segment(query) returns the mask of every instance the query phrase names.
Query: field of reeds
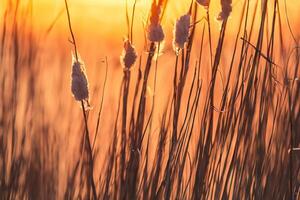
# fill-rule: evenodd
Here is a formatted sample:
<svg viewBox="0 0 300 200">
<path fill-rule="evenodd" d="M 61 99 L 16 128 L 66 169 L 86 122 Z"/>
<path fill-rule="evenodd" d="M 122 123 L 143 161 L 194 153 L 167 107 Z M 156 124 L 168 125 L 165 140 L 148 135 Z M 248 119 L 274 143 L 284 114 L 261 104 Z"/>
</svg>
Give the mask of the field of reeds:
<svg viewBox="0 0 300 200">
<path fill-rule="evenodd" d="M 165 199 L 300 199 L 300 28 L 300 2 L 296 0 L 130 0 L 122 1 L 88 0 L 84 1 L 74 0 L 1 0 L 0 8 L 0 200 L 15 199 Z"/>
</svg>

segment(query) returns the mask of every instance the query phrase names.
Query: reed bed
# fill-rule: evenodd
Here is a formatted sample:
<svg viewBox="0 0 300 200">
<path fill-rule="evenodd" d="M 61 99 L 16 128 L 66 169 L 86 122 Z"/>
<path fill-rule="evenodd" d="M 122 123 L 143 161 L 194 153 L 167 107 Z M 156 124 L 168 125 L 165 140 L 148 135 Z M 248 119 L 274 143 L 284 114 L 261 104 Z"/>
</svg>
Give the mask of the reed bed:
<svg viewBox="0 0 300 200">
<path fill-rule="evenodd" d="M 65 0 L 63 6 L 42 34 L 34 28 L 34 0 L 19 0 L 0 3 L 4 6 L 0 11 L 2 18 L 0 33 L 0 184 L 0 199 L 295 199 L 299 199 L 300 177 L 300 86 L 299 82 L 300 72 L 300 31 L 293 29 L 300 21 L 289 17 L 288 7 L 292 2 L 275 0 L 271 1 L 247 0 L 240 1 L 222 0 L 218 2 L 220 11 L 217 16 L 212 15 L 214 1 L 207 0 L 187 1 L 182 12 L 170 23 L 166 16 L 173 1 L 163 0 L 152 0 L 144 21 L 137 17 L 140 8 L 137 0 L 124 3 L 125 23 L 123 46 L 107 52 L 103 59 L 97 59 L 97 67 L 89 67 L 89 58 L 94 55 L 90 50 L 80 55 L 81 51 L 85 52 L 78 33 L 77 25 L 70 1 Z M 59 20 L 64 17 L 65 31 L 63 37 L 68 42 L 63 51 L 47 49 L 47 41 Z M 137 26 L 143 24 L 142 35 L 136 34 Z M 173 30 L 168 29 L 166 24 L 172 24 Z M 240 9 L 235 10 L 237 3 Z"/>
</svg>

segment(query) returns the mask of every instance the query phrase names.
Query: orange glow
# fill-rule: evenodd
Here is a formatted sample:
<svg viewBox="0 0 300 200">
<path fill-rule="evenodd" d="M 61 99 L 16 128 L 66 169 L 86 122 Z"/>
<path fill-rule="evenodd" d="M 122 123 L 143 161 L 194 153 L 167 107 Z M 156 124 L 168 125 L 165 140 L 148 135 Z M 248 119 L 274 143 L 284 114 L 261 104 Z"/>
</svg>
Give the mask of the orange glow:
<svg viewBox="0 0 300 200">
<path fill-rule="evenodd" d="M 86 24 L 92 24 L 96 22 L 100 25 L 96 26 L 93 25 L 93 28 L 102 28 L 109 25 L 110 27 L 110 31 L 103 30 L 107 33 L 116 32 L 122 32 L 121 28 L 123 28 L 122 24 L 125 22 L 125 0 L 71 0 L 69 4 L 73 20 L 75 24 L 85 27 Z M 34 11 L 36 20 L 46 27 L 64 7 L 64 1 L 60 0 L 34 0 L 33 3 Z M 168 6 L 166 16 L 164 21 L 166 25 L 173 24 L 176 18 L 188 10 L 190 1 L 184 1 L 170 0 Z M 141 24 L 146 18 L 151 1 L 147 0 L 138 0 L 137 5 L 136 20 L 137 24 Z M 290 0 L 288 6 L 289 16 L 291 20 L 297 20 L 300 5 L 300 1 L 296 0 Z M 233 1 L 233 11 L 231 16 L 231 20 L 238 20 L 239 16 L 239 12 L 244 1 Z M 210 12 L 214 19 L 216 18 L 221 9 L 219 0 L 211 0 Z M 130 13 L 134 0 L 128 0 L 128 7 Z M 256 1 L 250 1 L 250 7 L 254 7 Z M 205 15 L 205 9 L 201 9 L 200 15 Z M 280 2 L 280 6 L 283 10 L 284 6 L 284 2 Z M 0 9 L 6 6 L 1 6 Z"/>
<path fill-rule="evenodd" d="M 220 0 L 212 0 L 208 10 L 196 4 L 191 8 L 192 20 L 181 24 L 176 21 L 181 15 L 186 15 L 193 0 L 169 0 L 164 16 L 157 26 L 146 26 L 152 0 L 68 0 L 71 21 L 67 15 L 64 0 L 0 0 L 0 195 L 0 199 L 32 199 L 29 193 L 35 190 L 41 194 L 33 199 L 64 199 L 68 193 L 78 193 L 88 199 L 91 183 L 95 177 L 98 195 L 107 195 L 102 199 L 122 199 L 123 191 L 130 195 L 133 189 L 138 197 L 125 199 L 142 199 L 150 192 L 153 199 L 178 194 L 177 199 L 203 199 L 196 195 L 204 195 L 206 199 L 232 198 L 236 193 L 242 197 L 262 195 L 288 198 L 287 178 L 295 182 L 294 191 L 299 191 L 299 170 L 296 177 L 287 177 L 288 172 L 293 176 L 293 169 L 288 169 L 295 151 L 299 146 L 300 103 L 299 99 L 300 53 L 295 46 L 300 46 L 300 0 L 278 0 L 279 8 L 275 9 L 274 0 L 232 0 L 232 14 L 222 22 L 216 20 L 221 10 Z M 78 93 L 84 88 L 84 101 L 78 102 L 74 100 L 74 90 Z M 176 48 L 176 38 L 184 33 L 184 42 Z M 260 4 L 264 1 L 268 2 L 268 10 L 262 14 Z M 160 36 L 165 40 L 151 40 L 150 34 Z M 130 27 L 126 19 L 126 1 L 128 5 L 128 11 Z M 135 1 L 137 2 L 134 18 L 131 22 Z M 294 160 L 298 167 L 300 162 L 295 153 Z M 249 5 L 249 12 L 242 11 Z M 76 59 L 71 60 L 75 50 Z M 89 140 L 94 138 L 92 148 Z M 20 197 L 28 194 L 27 198 Z"/>
</svg>

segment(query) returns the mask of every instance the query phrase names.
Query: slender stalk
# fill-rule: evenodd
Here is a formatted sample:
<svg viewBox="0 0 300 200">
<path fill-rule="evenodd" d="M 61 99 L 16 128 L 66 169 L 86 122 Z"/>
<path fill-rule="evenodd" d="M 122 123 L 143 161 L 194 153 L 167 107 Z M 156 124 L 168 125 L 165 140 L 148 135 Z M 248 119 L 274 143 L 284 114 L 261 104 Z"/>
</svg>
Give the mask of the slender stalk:
<svg viewBox="0 0 300 200">
<path fill-rule="evenodd" d="M 212 43 L 211 30 L 210 16 L 209 11 L 209 6 L 207 9 L 207 14 L 206 12 L 207 16 L 208 30 L 209 39 L 209 43 L 210 57 L 211 67 L 213 63 L 212 47 Z"/>
<path fill-rule="evenodd" d="M 135 0 L 133 5 L 132 16 L 131 20 L 130 33 L 130 42 L 133 43 L 133 29 L 134 19 L 136 6 L 137 0 Z"/>
<path fill-rule="evenodd" d="M 78 55 L 76 42 L 72 27 L 71 23 L 71 19 L 69 11 L 69 9 L 68 5 L 67 0 L 65 0 L 65 6 L 66 8 L 68 21 L 69 29 L 72 39 L 72 44 L 74 45 L 75 55 L 76 60 L 78 63 Z"/>
<path fill-rule="evenodd" d="M 84 102 L 85 101 L 81 100 L 81 105 L 84 119 L 85 127 L 85 142 L 84 146 L 86 147 L 86 151 L 88 156 L 89 166 L 88 172 L 89 174 L 88 180 L 89 184 L 92 188 L 93 195 L 93 199 L 96 200 L 97 198 L 97 194 L 94 180 L 93 175 L 93 158 L 91 142 L 90 142 L 88 126 L 87 120 L 87 116 L 85 108 Z M 71 20 L 67 0 L 65 0 L 65 4 L 67 13 L 69 29 L 71 34 L 72 39 L 72 43 L 74 47 L 75 51 L 75 56 L 77 63 L 79 60 L 78 61 L 77 47 L 75 37 L 72 29 Z"/>
<path fill-rule="evenodd" d="M 100 108 L 98 114 L 97 120 L 96 129 L 93 141 L 92 150 L 94 150 L 94 148 L 95 144 L 99 129 L 100 121 L 103 105 L 105 93 L 106 84 L 107 80 L 108 68 L 108 64 L 107 57 L 105 57 L 106 67 L 105 72 L 105 76 L 103 86 L 102 95 L 100 104 Z"/>
<path fill-rule="evenodd" d="M 90 184 L 92 188 L 93 195 L 93 199 L 96 200 L 97 198 L 97 194 L 94 180 L 93 175 L 93 160 L 92 149 L 89 137 L 89 132 L 88 128 L 87 117 L 84 104 L 84 102 L 82 99 L 81 104 L 81 105 L 83 113 L 84 120 L 85 126 L 85 132 L 86 150 L 88 155 L 89 167 L 89 177 L 88 177 Z"/>
<path fill-rule="evenodd" d="M 123 93 L 122 116 L 122 124 L 121 143 L 120 162 L 120 177 L 121 181 L 120 188 L 121 194 L 124 194 L 125 186 L 125 181 L 124 177 L 126 166 L 126 159 L 127 137 L 127 116 L 128 98 L 129 94 L 130 78 L 130 71 L 125 69 L 124 71 L 123 80 Z"/>
<path fill-rule="evenodd" d="M 153 91 L 152 104 L 150 114 L 143 132 L 143 138 L 145 134 L 149 125 L 150 125 L 150 129 L 149 127 L 150 133 L 152 128 L 153 115 L 155 107 L 155 100 L 156 92 L 157 76 L 158 60 L 160 48 L 160 43 L 158 43 L 157 52 L 156 61 L 155 59 L 155 64 L 154 81 Z"/>
<path fill-rule="evenodd" d="M 293 151 L 294 145 L 293 128 L 293 119 L 292 113 L 293 115 L 293 109 L 291 93 L 289 87 L 288 90 L 288 99 L 289 115 L 289 119 L 290 137 L 290 142 L 289 161 L 289 167 L 290 175 L 289 179 L 290 191 L 290 199 L 293 200 L 294 200 L 293 189 L 293 173 L 294 169 L 293 162 Z"/>
</svg>

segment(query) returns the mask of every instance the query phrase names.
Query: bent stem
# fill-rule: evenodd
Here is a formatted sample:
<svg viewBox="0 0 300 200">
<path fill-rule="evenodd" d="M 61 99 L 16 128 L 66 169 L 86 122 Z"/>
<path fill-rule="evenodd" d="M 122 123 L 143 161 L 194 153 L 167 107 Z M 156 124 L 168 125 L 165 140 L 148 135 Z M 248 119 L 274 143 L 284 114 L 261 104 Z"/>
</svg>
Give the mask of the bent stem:
<svg viewBox="0 0 300 200">
<path fill-rule="evenodd" d="M 102 94 L 100 105 L 100 108 L 98 114 L 97 120 L 96 129 L 93 141 L 92 149 L 94 152 L 94 149 L 96 141 L 100 126 L 98 125 L 100 125 L 100 121 L 103 105 L 105 93 L 106 84 L 107 80 L 108 70 L 108 64 L 107 57 L 105 57 L 106 67 L 105 72 L 105 76 L 103 85 Z"/>
</svg>

